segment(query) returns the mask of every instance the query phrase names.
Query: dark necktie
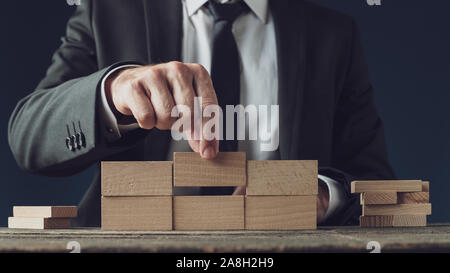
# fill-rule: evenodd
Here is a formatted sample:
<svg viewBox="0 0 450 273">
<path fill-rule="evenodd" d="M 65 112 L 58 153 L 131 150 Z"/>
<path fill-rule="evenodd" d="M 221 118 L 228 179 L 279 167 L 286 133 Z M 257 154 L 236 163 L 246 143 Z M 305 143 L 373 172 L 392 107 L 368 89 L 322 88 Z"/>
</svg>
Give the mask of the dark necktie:
<svg viewBox="0 0 450 273">
<path fill-rule="evenodd" d="M 223 111 L 223 125 L 222 129 L 224 140 L 220 141 L 220 151 L 237 151 L 238 147 L 236 137 L 236 119 L 234 123 L 234 140 L 226 141 L 226 119 L 225 117 L 226 105 L 235 105 L 239 104 L 240 98 L 240 66 L 238 50 L 232 31 L 232 26 L 235 19 L 248 10 L 247 5 L 241 0 L 228 4 L 221 4 L 210 0 L 206 5 L 214 19 L 212 53 L 211 77 L 217 96 L 219 104 Z M 203 195 L 225 195 L 230 194 L 234 191 L 234 187 L 205 187 L 200 190 Z"/>
<path fill-rule="evenodd" d="M 217 95 L 219 104 L 223 111 L 223 125 L 222 129 L 224 141 L 220 141 L 220 151 L 237 151 L 238 147 L 236 137 L 236 120 L 234 120 L 234 140 L 226 141 L 226 105 L 235 105 L 239 104 L 240 98 L 240 65 L 238 49 L 232 31 L 232 26 L 235 19 L 240 15 L 248 11 L 248 6 L 241 0 L 227 4 L 221 4 L 211 0 L 206 5 L 214 18 L 212 52 L 211 78 Z"/>
</svg>

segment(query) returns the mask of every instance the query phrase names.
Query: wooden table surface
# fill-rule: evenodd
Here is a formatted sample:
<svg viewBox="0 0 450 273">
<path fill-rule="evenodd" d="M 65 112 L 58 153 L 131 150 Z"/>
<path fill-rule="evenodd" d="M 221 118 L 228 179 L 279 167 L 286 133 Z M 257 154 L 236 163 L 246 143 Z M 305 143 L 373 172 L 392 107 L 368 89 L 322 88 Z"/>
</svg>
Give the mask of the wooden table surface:
<svg viewBox="0 0 450 273">
<path fill-rule="evenodd" d="M 369 252 L 366 248 L 368 241 L 379 241 L 382 252 L 450 252 L 450 224 L 434 224 L 427 227 L 407 228 L 373 228 L 347 227 L 321 227 L 317 230 L 299 231 L 201 231 L 191 232 L 174 231 L 156 232 L 122 232 L 102 231 L 98 229 L 42 230 L 13 230 L 6 228 L 0 228 L 0 252 L 69 252 L 66 248 L 68 242 L 77 241 L 81 247 L 81 252 Z"/>
</svg>

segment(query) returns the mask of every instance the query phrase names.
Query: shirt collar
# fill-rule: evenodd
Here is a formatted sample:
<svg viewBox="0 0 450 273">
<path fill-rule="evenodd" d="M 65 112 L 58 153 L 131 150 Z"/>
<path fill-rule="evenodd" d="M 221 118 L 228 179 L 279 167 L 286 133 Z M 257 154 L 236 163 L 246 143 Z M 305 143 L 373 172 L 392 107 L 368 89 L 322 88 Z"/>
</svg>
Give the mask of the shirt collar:
<svg viewBox="0 0 450 273">
<path fill-rule="evenodd" d="M 263 23 L 267 23 L 268 4 L 268 0 L 241 0 L 243 1 L 248 5 L 251 10 Z M 188 13 L 188 16 L 191 16 L 197 12 L 208 0 L 185 0 Z M 225 0 L 220 0 L 223 1 Z"/>
</svg>

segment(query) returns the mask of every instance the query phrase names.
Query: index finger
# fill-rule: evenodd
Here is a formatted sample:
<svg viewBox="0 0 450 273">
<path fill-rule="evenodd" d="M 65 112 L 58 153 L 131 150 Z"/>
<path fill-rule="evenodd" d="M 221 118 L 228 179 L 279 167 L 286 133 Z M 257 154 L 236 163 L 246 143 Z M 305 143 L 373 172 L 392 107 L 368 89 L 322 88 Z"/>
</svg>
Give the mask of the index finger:
<svg viewBox="0 0 450 273">
<path fill-rule="evenodd" d="M 194 88 L 196 92 L 196 95 L 202 97 L 203 102 L 202 106 L 213 105 L 217 105 L 218 103 L 217 97 L 214 89 L 212 81 L 208 72 L 202 65 L 198 64 L 186 64 L 192 72 L 194 76 Z"/>
<path fill-rule="evenodd" d="M 202 98 L 202 112 L 209 106 L 213 106 L 218 107 L 218 102 L 216 94 L 210 76 L 208 72 L 202 65 L 198 64 L 185 64 L 189 67 L 193 74 L 194 78 L 193 84 L 196 95 Z M 211 159 L 216 157 L 219 150 L 219 139 L 213 138 L 211 134 L 209 126 L 205 131 L 205 126 L 211 118 L 207 118 L 202 115 L 203 119 L 203 124 L 200 143 L 200 152 L 203 158 Z M 220 128 L 214 128 L 216 132 Z"/>
</svg>

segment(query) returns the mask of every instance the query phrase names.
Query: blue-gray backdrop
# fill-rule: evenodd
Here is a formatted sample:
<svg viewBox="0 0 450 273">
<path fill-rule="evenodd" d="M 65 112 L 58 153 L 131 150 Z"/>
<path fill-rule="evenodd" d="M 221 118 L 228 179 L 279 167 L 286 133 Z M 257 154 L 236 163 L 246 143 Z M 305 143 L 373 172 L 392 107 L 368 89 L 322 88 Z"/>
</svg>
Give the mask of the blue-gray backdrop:
<svg viewBox="0 0 450 273">
<path fill-rule="evenodd" d="M 450 69 L 450 0 L 381 0 L 381 6 L 369 6 L 366 0 L 314 0 L 314 1 L 344 12 L 354 17 L 359 24 L 372 80 L 376 93 L 376 103 L 385 123 L 390 158 L 398 176 L 403 179 L 426 179 L 431 181 L 431 200 L 433 204 L 433 213 L 429 220 L 433 222 L 450 222 L 449 202 L 450 188 Z M 1 1 L 0 32 L 2 36 L 0 46 L 0 86 L 3 96 L 0 100 L 0 148 L 0 226 L 7 226 L 7 217 L 11 215 L 13 205 L 42 205 L 49 204 L 76 205 L 91 181 L 92 168 L 74 176 L 63 178 L 53 178 L 33 176 L 26 173 L 17 166 L 8 147 L 7 136 L 7 125 L 10 114 L 19 99 L 32 91 L 50 63 L 51 54 L 60 44 L 60 38 L 64 33 L 67 20 L 75 8 L 68 5 L 65 0 L 51 1 Z"/>
</svg>

